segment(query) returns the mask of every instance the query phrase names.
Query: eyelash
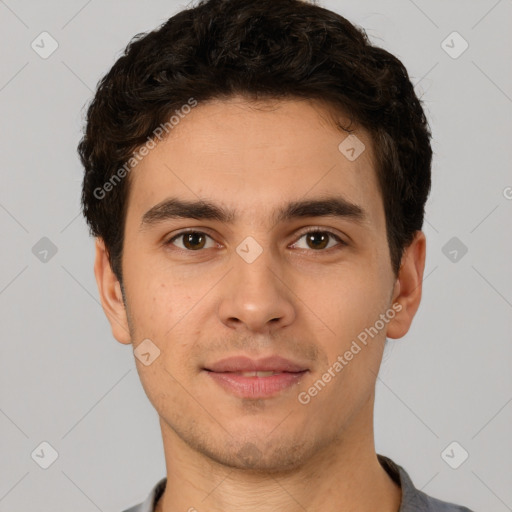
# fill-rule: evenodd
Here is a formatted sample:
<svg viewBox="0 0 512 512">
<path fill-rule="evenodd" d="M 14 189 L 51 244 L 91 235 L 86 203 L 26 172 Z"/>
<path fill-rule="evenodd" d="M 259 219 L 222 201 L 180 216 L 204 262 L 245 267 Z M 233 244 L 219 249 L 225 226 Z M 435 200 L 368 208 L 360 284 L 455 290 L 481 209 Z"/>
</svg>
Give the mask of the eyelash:
<svg viewBox="0 0 512 512">
<path fill-rule="evenodd" d="M 301 233 L 297 240 L 294 244 L 298 242 L 302 238 L 307 235 L 319 233 L 326 234 L 338 242 L 338 246 L 328 247 L 330 248 L 316 250 L 312 249 L 299 249 L 318 253 L 330 251 L 332 249 L 340 248 L 340 246 L 347 246 L 348 244 L 338 236 L 338 235 L 327 229 L 314 228 L 310 230 Z M 209 234 L 198 230 L 191 229 L 182 231 L 175 235 L 174 235 L 163 244 L 166 246 L 174 245 L 173 242 L 183 236 L 191 233 L 204 235 L 214 240 Z M 192 253 L 196 252 L 198 253 L 203 251 L 206 249 L 199 249 L 195 251 L 174 246 L 174 249 L 184 252 Z"/>
</svg>

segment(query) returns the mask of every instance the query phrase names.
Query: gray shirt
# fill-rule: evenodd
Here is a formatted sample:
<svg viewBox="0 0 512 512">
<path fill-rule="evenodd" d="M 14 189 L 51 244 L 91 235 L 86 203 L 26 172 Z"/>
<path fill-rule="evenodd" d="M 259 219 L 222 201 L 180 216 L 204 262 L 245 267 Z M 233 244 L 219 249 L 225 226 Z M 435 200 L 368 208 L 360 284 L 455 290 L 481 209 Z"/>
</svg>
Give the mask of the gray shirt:
<svg viewBox="0 0 512 512">
<path fill-rule="evenodd" d="M 402 498 L 400 507 L 397 512 L 472 512 L 470 509 L 430 497 L 421 491 L 416 489 L 406 471 L 387 457 L 377 454 L 379 461 L 384 468 L 393 480 L 402 487 Z M 124 511 L 125 512 L 154 512 L 156 503 L 165 490 L 166 478 L 164 477 L 156 484 L 144 502 Z"/>
</svg>

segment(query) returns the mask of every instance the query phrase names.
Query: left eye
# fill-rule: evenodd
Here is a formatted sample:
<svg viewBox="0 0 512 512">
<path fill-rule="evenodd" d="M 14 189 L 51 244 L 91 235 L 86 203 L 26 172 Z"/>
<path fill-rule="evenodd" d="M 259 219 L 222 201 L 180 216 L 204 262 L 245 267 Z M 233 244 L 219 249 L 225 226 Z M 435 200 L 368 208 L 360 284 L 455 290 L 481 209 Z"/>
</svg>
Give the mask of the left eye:
<svg viewBox="0 0 512 512">
<path fill-rule="evenodd" d="M 303 249 L 308 249 L 321 250 L 331 248 L 334 244 L 329 245 L 329 240 L 333 240 L 337 241 L 341 245 L 346 245 L 338 236 L 333 233 L 329 231 L 313 230 L 303 234 L 298 240 L 305 238 L 306 247 L 297 247 Z M 297 246 L 298 242 L 292 245 Z"/>
</svg>

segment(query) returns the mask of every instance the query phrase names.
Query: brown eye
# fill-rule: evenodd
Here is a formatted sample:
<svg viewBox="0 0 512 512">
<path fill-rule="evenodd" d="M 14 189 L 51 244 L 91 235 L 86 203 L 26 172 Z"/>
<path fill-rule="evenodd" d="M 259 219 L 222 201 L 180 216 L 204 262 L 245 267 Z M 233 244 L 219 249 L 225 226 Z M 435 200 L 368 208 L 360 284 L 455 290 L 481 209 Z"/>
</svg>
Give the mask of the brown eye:
<svg viewBox="0 0 512 512">
<path fill-rule="evenodd" d="M 202 232 L 192 231 L 181 233 L 171 238 L 167 243 L 167 245 L 175 245 L 181 249 L 191 251 L 197 251 L 206 248 L 207 240 L 208 238 L 212 239 L 208 235 Z M 181 244 L 175 243 L 177 241 L 181 239 L 182 240 Z"/>
<path fill-rule="evenodd" d="M 338 236 L 330 231 L 320 230 L 316 229 L 302 234 L 297 242 L 293 245 L 300 249 L 312 249 L 315 251 L 321 251 L 337 246 L 343 246 L 347 244 Z M 305 244 L 299 240 L 305 239 Z M 332 242 L 332 241 L 337 242 L 337 244 Z"/>
<path fill-rule="evenodd" d="M 205 244 L 205 238 L 202 234 L 198 233 L 188 233 L 183 236 L 183 242 L 184 246 L 188 249 L 194 250 L 203 248 Z"/>
<path fill-rule="evenodd" d="M 311 249 L 323 249 L 327 246 L 329 241 L 330 235 L 320 232 L 312 232 L 307 234 L 306 233 L 306 237 L 307 243 Z"/>
</svg>

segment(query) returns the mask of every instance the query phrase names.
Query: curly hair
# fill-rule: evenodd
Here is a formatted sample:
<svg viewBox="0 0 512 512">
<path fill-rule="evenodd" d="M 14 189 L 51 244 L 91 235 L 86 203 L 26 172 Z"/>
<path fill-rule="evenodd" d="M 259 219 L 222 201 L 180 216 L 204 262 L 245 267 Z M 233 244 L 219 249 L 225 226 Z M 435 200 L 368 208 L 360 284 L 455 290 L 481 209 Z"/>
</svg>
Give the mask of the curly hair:
<svg viewBox="0 0 512 512">
<path fill-rule="evenodd" d="M 431 134 L 425 114 L 404 66 L 395 56 L 371 44 L 365 32 L 341 16 L 317 5 L 298 0 L 202 0 L 194 7 L 179 12 L 153 31 L 135 35 L 108 73 L 99 81 L 96 93 L 88 108 L 84 133 L 77 150 L 85 170 L 82 192 L 82 209 L 92 235 L 103 238 L 112 270 L 122 285 L 121 265 L 126 211 L 130 180 L 126 178 L 110 188 L 106 198 L 97 193 L 145 142 L 155 139 L 153 131 L 193 97 L 198 103 L 241 95 L 250 99 L 309 99 L 322 101 L 332 109 L 368 130 L 374 147 L 376 173 L 385 211 L 387 236 L 393 271 L 398 274 L 403 252 L 423 225 L 424 209 L 431 185 Z"/>
</svg>

